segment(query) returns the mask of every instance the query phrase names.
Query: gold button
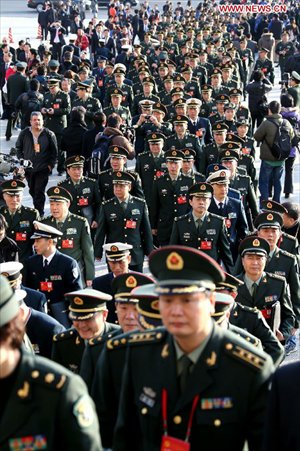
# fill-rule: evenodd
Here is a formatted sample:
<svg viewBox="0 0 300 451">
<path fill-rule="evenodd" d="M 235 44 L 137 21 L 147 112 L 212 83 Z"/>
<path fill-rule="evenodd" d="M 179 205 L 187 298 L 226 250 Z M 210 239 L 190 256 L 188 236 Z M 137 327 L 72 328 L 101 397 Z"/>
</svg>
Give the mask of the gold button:
<svg viewBox="0 0 300 451">
<path fill-rule="evenodd" d="M 173 418 L 173 422 L 178 425 L 179 424 L 182 422 L 182 417 L 178 415 Z"/>
<path fill-rule="evenodd" d="M 36 379 L 37 378 L 39 377 L 39 371 L 36 370 L 31 373 L 32 378 Z"/>
<path fill-rule="evenodd" d="M 156 336 L 157 340 L 158 339 L 162 338 L 162 333 L 157 333 Z"/>
<path fill-rule="evenodd" d="M 49 373 L 45 375 L 45 379 L 44 377 L 46 383 L 52 383 L 54 381 L 55 377 L 53 373 Z"/>
<path fill-rule="evenodd" d="M 221 420 L 219 419 L 215 419 L 214 421 L 214 425 L 215 427 L 219 427 L 221 424 Z"/>
<path fill-rule="evenodd" d="M 225 348 L 228 350 L 232 350 L 233 346 L 231 343 L 227 343 L 229 344 L 226 344 Z"/>
<path fill-rule="evenodd" d="M 141 410 L 141 414 L 144 415 L 148 413 L 148 409 L 145 407 L 144 406 Z"/>
</svg>

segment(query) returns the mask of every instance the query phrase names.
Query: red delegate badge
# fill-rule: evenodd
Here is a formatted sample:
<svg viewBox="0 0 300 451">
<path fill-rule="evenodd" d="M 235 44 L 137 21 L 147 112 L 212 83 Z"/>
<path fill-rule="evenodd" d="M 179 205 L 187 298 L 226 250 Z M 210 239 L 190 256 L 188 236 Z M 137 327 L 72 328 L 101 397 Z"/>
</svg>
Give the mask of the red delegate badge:
<svg viewBox="0 0 300 451">
<path fill-rule="evenodd" d="M 25 233 L 17 232 L 15 237 L 16 241 L 26 241 L 27 237 L 27 234 Z"/>
<path fill-rule="evenodd" d="M 190 449 L 190 443 L 184 441 L 167 435 L 162 437 L 161 447 L 161 451 L 189 451 Z"/>
<path fill-rule="evenodd" d="M 73 249 L 74 246 L 73 239 L 64 239 L 66 240 L 62 240 L 62 248 L 65 249 Z"/>
<path fill-rule="evenodd" d="M 187 201 L 186 196 L 178 196 L 177 201 L 178 204 L 183 204 L 187 203 Z"/>
<path fill-rule="evenodd" d="M 127 220 L 126 223 L 126 228 L 135 229 L 136 229 L 136 221 L 131 220 Z"/>
<path fill-rule="evenodd" d="M 200 250 L 211 250 L 212 248 L 212 241 L 207 241 L 203 240 L 205 241 L 201 241 L 200 246 Z"/>
<path fill-rule="evenodd" d="M 88 198 L 80 198 L 78 202 L 78 205 L 81 206 L 88 206 Z"/>
<path fill-rule="evenodd" d="M 42 291 L 46 291 L 48 292 L 53 291 L 53 286 L 52 282 L 48 281 L 44 281 L 40 282 L 40 290 Z"/>
</svg>

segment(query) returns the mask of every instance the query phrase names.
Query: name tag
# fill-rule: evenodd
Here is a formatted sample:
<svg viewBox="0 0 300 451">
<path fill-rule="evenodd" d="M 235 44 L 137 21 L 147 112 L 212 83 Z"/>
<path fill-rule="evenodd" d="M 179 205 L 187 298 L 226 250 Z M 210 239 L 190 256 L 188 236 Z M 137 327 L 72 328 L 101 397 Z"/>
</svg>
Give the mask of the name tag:
<svg viewBox="0 0 300 451">
<path fill-rule="evenodd" d="M 78 202 L 78 205 L 81 206 L 87 206 L 88 204 L 88 199 L 86 198 L 80 198 Z"/>
<path fill-rule="evenodd" d="M 66 240 L 62 240 L 62 248 L 65 249 L 73 249 L 74 245 L 73 239 L 64 239 Z"/>
<path fill-rule="evenodd" d="M 20 228 L 25 228 L 30 226 L 30 225 L 29 221 L 20 221 L 19 226 L 20 224 Z"/>
<path fill-rule="evenodd" d="M 216 235 L 216 229 L 207 229 L 206 232 L 208 235 Z"/>
<path fill-rule="evenodd" d="M 131 215 L 139 215 L 140 214 L 140 210 L 138 209 L 133 209 L 131 213 L 133 214 Z"/>
<path fill-rule="evenodd" d="M 186 196 L 178 196 L 177 199 L 177 203 L 180 204 L 186 204 L 187 202 Z"/>
<path fill-rule="evenodd" d="M 53 291 L 53 286 L 52 282 L 48 281 L 44 281 L 40 282 L 40 289 L 41 291 L 45 291 L 49 292 Z"/>
<path fill-rule="evenodd" d="M 237 216 L 235 212 L 230 213 L 228 214 L 228 218 L 232 219 L 237 218 Z"/>
<path fill-rule="evenodd" d="M 59 103 L 55 103 L 54 105 L 53 103 L 53 109 L 59 109 L 60 107 Z"/>
<path fill-rule="evenodd" d="M 39 143 L 35 143 L 34 145 L 34 149 L 35 153 L 39 153 L 40 151 L 40 144 Z"/>
<path fill-rule="evenodd" d="M 126 228 L 135 229 L 136 229 L 136 221 L 131 220 L 127 220 L 126 223 Z"/>
<path fill-rule="evenodd" d="M 206 241 L 204 240 L 200 242 L 200 250 L 211 250 L 212 248 L 213 242 L 211 241 Z"/>
<path fill-rule="evenodd" d="M 69 235 L 77 234 L 77 229 L 75 228 L 69 228 L 66 230 L 66 234 Z"/>
<path fill-rule="evenodd" d="M 17 232 L 15 236 L 15 240 L 18 241 L 26 241 L 27 237 L 27 236 L 26 232 L 22 233 L 21 232 Z"/>
<path fill-rule="evenodd" d="M 54 281 L 61 280 L 62 280 L 62 276 L 60 275 L 51 275 L 50 278 L 50 280 Z"/>
<path fill-rule="evenodd" d="M 91 189 L 88 187 L 87 187 L 83 189 L 82 192 L 84 194 L 86 194 L 91 193 Z"/>
</svg>

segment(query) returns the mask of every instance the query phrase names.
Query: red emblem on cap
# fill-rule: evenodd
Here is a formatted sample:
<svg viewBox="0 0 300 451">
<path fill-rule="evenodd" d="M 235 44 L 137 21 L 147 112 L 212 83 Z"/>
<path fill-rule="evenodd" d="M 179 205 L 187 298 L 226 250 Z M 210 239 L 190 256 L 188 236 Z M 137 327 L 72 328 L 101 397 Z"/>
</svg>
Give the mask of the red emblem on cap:
<svg viewBox="0 0 300 451">
<path fill-rule="evenodd" d="M 260 246 L 260 241 L 257 239 L 255 239 L 252 244 L 254 244 L 252 245 L 256 247 Z"/>
<path fill-rule="evenodd" d="M 267 217 L 267 219 L 268 221 L 272 221 L 274 218 L 272 214 L 268 214 Z"/>
<path fill-rule="evenodd" d="M 171 252 L 168 256 L 166 260 L 166 264 L 168 269 L 175 270 L 180 270 L 183 268 L 184 264 L 184 262 L 181 256 L 176 252 Z"/>
<path fill-rule="evenodd" d="M 133 288 L 137 286 L 137 281 L 135 277 L 131 276 L 129 276 L 125 283 L 126 287 L 131 288 Z"/>
<path fill-rule="evenodd" d="M 17 182 L 16 181 L 12 181 L 11 183 L 11 187 L 16 187 L 17 186 Z"/>
<path fill-rule="evenodd" d="M 54 189 L 54 193 L 57 194 L 61 193 L 60 192 L 60 189 L 58 187 Z"/>
</svg>

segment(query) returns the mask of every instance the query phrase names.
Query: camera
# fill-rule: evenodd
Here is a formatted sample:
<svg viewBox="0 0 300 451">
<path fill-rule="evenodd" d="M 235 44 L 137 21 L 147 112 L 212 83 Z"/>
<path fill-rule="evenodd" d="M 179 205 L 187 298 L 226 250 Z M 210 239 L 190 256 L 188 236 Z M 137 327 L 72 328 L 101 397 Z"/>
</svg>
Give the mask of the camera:
<svg viewBox="0 0 300 451">
<path fill-rule="evenodd" d="M 280 86 L 281 84 L 281 89 L 283 90 L 287 90 L 290 79 L 290 74 L 286 72 L 284 73 L 283 74 L 282 80 L 279 81 Z"/>
<path fill-rule="evenodd" d="M 30 160 L 18 159 L 15 155 L 15 150 L 13 147 L 11 150 L 11 155 L 0 153 L 0 173 L 4 175 L 7 175 L 14 172 L 18 172 L 23 170 L 32 168 L 32 163 Z"/>
<path fill-rule="evenodd" d="M 120 126 L 120 130 L 123 134 L 125 138 L 127 138 L 133 145 L 135 138 L 135 129 L 132 127 L 127 126 L 123 124 L 123 125 Z"/>
</svg>

